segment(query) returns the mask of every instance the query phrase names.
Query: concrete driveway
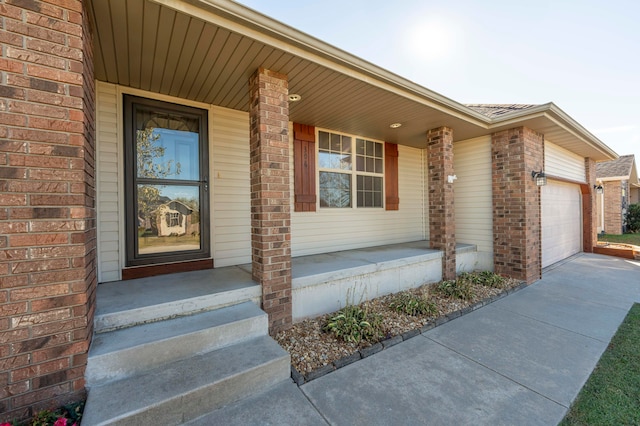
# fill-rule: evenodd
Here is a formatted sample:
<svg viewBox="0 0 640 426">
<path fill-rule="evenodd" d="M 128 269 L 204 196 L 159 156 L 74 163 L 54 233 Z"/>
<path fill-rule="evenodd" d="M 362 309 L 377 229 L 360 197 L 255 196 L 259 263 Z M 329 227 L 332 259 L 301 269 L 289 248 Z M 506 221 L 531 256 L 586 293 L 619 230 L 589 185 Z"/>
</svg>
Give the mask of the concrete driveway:
<svg viewBox="0 0 640 426">
<path fill-rule="evenodd" d="M 195 424 L 253 424 L 409 425 L 423 424 L 430 425 L 473 424 L 500 425 L 556 425 L 563 417 L 592 371 L 611 338 L 634 302 L 640 302 L 640 263 L 601 255 L 582 254 L 544 271 L 542 279 L 527 288 L 421 335 L 298 387 L 292 383 L 285 383 L 264 394 L 217 411 L 215 416 Z"/>
</svg>

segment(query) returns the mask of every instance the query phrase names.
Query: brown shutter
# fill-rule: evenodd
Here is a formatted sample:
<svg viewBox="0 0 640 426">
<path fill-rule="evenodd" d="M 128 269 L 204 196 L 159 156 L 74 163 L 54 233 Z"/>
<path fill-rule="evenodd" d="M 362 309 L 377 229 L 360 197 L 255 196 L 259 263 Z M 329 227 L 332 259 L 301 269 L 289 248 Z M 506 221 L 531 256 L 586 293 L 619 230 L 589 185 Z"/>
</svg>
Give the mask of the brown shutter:
<svg viewBox="0 0 640 426">
<path fill-rule="evenodd" d="M 385 181 L 385 206 L 386 210 L 399 210 L 398 174 L 398 149 L 396 144 L 385 142 L 385 173 L 384 177 Z"/>
<path fill-rule="evenodd" d="M 315 139 L 315 127 L 311 126 L 293 123 L 294 135 L 294 211 L 298 212 L 309 211 L 316 211 L 316 182 Z"/>
</svg>

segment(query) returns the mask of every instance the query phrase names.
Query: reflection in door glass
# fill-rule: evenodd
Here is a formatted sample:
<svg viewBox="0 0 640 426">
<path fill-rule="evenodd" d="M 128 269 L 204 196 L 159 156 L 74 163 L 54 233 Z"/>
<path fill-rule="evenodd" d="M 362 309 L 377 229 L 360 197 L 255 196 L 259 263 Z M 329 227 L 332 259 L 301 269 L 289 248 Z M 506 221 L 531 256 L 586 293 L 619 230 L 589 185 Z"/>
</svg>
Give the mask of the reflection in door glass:
<svg viewBox="0 0 640 426">
<path fill-rule="evenodd" d="M 198 186 L 159 185 L 139 184 L 137 188 L 138 224 L 138 254 L 153 254 L 180 251 L 197 250 L 201 249 L 200 236 L 200 196 Z"/>
</svg>

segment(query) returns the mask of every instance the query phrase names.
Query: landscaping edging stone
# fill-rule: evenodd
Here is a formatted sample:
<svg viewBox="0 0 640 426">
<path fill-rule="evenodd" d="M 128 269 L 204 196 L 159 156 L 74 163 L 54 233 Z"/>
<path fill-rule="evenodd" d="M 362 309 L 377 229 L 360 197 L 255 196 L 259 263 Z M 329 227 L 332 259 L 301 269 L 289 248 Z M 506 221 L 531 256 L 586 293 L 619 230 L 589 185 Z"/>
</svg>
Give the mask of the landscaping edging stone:
<svg viewBox="0 0 640 426">
<path fill-rule="evenodd" d="M 439 317 L 429 322 L 420 328 L 409 330 L 399 335 L 394 336 L 376 343 L 366 348 L 361 349 L 350 355 L 341 358 L 331 363 L 305 374 L 298 372 L 292 364 L 291 369 L 291 377 L 295 383 L 299 386 L 346 366 L 414 337 L 427 332 L 432 329 L 447 322 L 463 316 L 484 306 L 486 306 L 515 292 L 527 287 L 527 283 L 523 282 L 518 285 L 501 291 L 499 294 L 480 301 L 461 309 Z"/>
</svg>

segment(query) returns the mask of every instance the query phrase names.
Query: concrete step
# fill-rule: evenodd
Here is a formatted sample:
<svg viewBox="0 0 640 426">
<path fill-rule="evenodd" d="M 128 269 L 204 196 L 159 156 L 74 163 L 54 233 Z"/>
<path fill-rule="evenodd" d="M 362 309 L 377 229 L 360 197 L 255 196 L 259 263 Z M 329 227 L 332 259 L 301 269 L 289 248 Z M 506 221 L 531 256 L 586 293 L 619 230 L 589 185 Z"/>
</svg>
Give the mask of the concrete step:
<svg viewBox="0 0 640 426">
<path fill-rule="evenodd" d="M 269 336 L 263 336 L 165 365 L 145 373 L 91 388 L 82 421 L 83 425 L 106 425 L 117 424 L 142 426 L 147 425 L 175 425 L 182 424 L 247 396 L 260 392 L 288 379 L 290 374 L 290 356 Z"/>
<path fill-rule="evenodd" d="M 95 335 L 91 345 L 85 377 L 88 388 L 97 385 L 147 371 L 162 365 L 197 354 L 203 353 L 256 337 L 268 335 L 268 316 L 252 302 L 246 302 L 220 309 L 159 322 L 155 322 Z"/>
<path fill-rule="evenodd" d="M 109 331 L 172 318 L 225 307 L 246 301 L 252 301 L 259 306 L 261 297 L 261 286 L 254 282 L 250 273 L 238 267 L 223 268 L 147 277 L 127 281 L 103 283 L 97 287 L 97 308 L 94 321 L 94 332 L 97 334 Z"/>
</svg>

